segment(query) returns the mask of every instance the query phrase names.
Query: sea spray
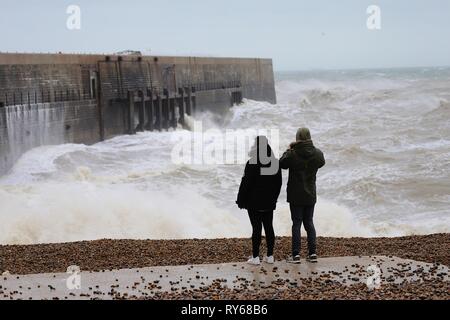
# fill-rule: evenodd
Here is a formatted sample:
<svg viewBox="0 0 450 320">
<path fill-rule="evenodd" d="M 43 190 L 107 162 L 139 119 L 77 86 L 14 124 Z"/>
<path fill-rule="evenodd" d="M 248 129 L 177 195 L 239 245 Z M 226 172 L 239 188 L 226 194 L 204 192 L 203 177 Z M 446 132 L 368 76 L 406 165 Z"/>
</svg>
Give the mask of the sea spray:
<svg viewBox="0 0 450 320">
<path fill-rule="evenodd" d="M 6 216 L 0 225 L 0 244 L 23 244 L 60 242 L 106 238 L 159 239 L 208 238 L 238 236 L 247 236 L 248 229 L 242 218 L 236 217 L 225 210 L 215 207 L 212 201 L 187 188 L 178 192 L 146 192 L 127 185 L 101 185 L 86 182 L 40 184 L 28 188 L 16 187 L 9 190 L 0 189 L 0 200 L 2 204 L 2 214 Z"/>
<path fill-rule="evenodd" d="M 171 162 L 171 155 L 178 136 L 191 136 L 194 121 L 202 121 L 203 129 L 236 130 L 278 128 L 280 137 L 278 153 L 282 153 L 292 140 L 298 127 L 306 126 L 311 129 L 313 141 L 324 152 L 327 164 L 318 174 L 317 183 L 319 197 L 314 218 L 318 236 L 395 236 L 441 232 L 450 232 L 450 199 L 448 195 L 450 176 L 450 127 L 448 123 L 450 94 L 450 69 L 423 69 L 370 71 L 331 71 L 278 74 L 277 86 L 278 104 L 245 100 L 243 104 L 233 107 L 228 114 L 219 116 L 211 113 L 200 113 L 192 117 L 186 116 L 186 126 L 175 131 L 140 132 L 135 135 L 123 135 L 91 146 L 72 144 L 39 147 L 24 154 L 6 176 L 0 178 L 0 244 L 56 242 L 106 238 L 160 239 L 188 238 L 249 237 L 250 229 L 247 213 L 237 208 L 234 202 L 244 166 L 240 164 L 207 165 Z M 289 235 L 291 224 L 285 193 L 287 174 L 283 171 L 284 184 L 274 217 L 276 235 Z M 203 139 L 204 148 L 211 148 L 212 139 Z"/>
<path fill-rule="evenodd" d="M 239 211 L 237 215 L 231 210 L 219 207 L 211 200 L 201 195 L 192 188 L 175 187 L 170 192 L 153 190 L 149 192 L 140 190 L 129 184 L 109 184 L 93 177 L 87 168 L 80 168 L 74 176 L 74 181 L 62 183 L 41 183 L 26 187 L 18 186 L 0 189 L 0 199 L 4 216 L 0 229 L 0 244 L 25 244 L 62 242 L 105 238 L 128 239 L 169 239 L 235 237 L 246 237 L 251 234 L 246 211 Z M 347 209 L 320 199 L 316 209 L 316 226 L 319 233 L 324 236 L 372 236 L 371 230 L 360 225 Z M 279 205 L 274 218 L 277 235 L 286 236 L 290 234 L 290 213 L 287 205 L 283 203 Z"/>
</svg>

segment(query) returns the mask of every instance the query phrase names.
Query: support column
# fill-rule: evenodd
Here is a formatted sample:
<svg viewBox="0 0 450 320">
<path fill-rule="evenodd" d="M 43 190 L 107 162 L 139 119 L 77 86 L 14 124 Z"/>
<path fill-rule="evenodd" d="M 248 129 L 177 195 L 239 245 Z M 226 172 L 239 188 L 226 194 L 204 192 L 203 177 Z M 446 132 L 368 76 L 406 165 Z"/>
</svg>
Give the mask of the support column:
<svg viewBox="0 0 450 320">
<path fill-rule="evenodd" d="M 192 105 L 191 110 L 192 108 L 191 113 L 194 114 L 195 114 L 196 110 L 196 100 L 195 91 L 195 87 L 192 87 Z"/>
<path fill-rule="evenodd" d="M 144 90 L 140 90 L 139 93 L 141 100 L 139 103 L 139 123 L 137 129 L 137 131 L 144 131 L 145 129 L 146 114 L 145 105 L 145 98 L 146 98 Z"/>
<path fill-rule="evenodd" d="M 162 111 L 163 117 L 163 128 L 166 130 L 168 130 L 169 126 L 169 93 L 167 89 L 164 89 L 163 92 L 163 113 Z"/>
<path fill-rule="evenodd" d="M 179 123 L 182 125 L 186 124 L 185 123 L 184 117 L 185 107 L 185 103 L 184 90 L 180 88 L 179 91 L 179 93 L 180 97 L 176 100 L 178 101 L 179 115 Z"/>
<path fill-rule="evenodd" d="M 191 109 L 192 103 L 192 99 L 191 88 L 186 88 L 187 94 L 186 108 L 186 112 L 190 117 L 192 114 Z"/>
<path fill-rule="evenodd" d="M 176 111 L 176 97 L 169 99 L 170 113 L 171 113 L 170 118 L 170 126 L 174 128 L 176 128 L 177 124 Z"/>
<path fill-rule="evenodd" d="M 128 104 L 127 108 L 128 118 L 128 133 L 130 134 L 134 134 L 135 132 L 134 112 L 134 94 L 132 91 L 128 91 L 127 95 L 128 97 Z"/>
<path fill-rule="evenodd" d="M 152 131 L 154 130 L 154 115 L 153 108 L 154 110 L 153 104 L 154 106 L 154 100 L 153 93 L 152 91 L 147 89 L 147 95 L 149 98 L 149 102 L 147 105 L 147 122 L 144 129 Z"/>
<path fill-rule="evenodd" d="M 156 98 L 156 110 L 155 108 L 156 114 L 156 126 L 159 131 L 163 130 L 162 129 L 162 108 L 162 98 L 159 92 Z"/>
</svg>

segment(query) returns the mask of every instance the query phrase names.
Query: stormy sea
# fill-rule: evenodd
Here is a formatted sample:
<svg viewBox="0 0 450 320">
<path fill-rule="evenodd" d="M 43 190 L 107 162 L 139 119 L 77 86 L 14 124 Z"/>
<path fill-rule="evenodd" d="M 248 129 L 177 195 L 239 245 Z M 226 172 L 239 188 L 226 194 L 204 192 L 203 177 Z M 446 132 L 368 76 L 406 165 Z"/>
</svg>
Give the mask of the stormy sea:
<svg viewBox="0 0 450 320">
<path fill-rule="evenodd" d="M 203 136 L 201 142 L 203 150 L 218 141 L 213 138 L 228 131 L 265 129 L 278 134 L 274 150 L 280 155 L 293 140 L 298 127 L 310 127 L 314 144 L 324 152 L 327 164 L 319 171 L 317 179 L 318 199 L 315 214 L 315 222 L 318 235 L 342 237 L 362 236 L 366 237 L 395 236 L 450 232 L 450 68 L 409 68 L 399 69 L 281 72 L 276 74 L 277 104 L 247 100 L 233 107 L 224 115 L 203 113 L 187 119 L 188 127 L 162 132 L 142 132 L 135 135 L 123 135 L 91 146 L 70 144 L 38 147 L 23 155 L 7 175 L 0 177 L 0 244 L 23 244 L 63 242 L 106 238 L 149 239 L 170 239 L 248 237 L 251 233 L 247 213 L 238 209 L 235 200 L 244 166 L 242 162 L 228 163 L 174 162 L 174 151 L 180 143 L 193 137 L 195 124 L 201 123 L 202 129 L 211 133 Z M 274 217 L 276 235 L 289 235 L 291 225 L 285 190 L 288 174 L 283 171 L 283 187 Z M 222 152 L 233 152 L 224 144 Z"/>
</svg>

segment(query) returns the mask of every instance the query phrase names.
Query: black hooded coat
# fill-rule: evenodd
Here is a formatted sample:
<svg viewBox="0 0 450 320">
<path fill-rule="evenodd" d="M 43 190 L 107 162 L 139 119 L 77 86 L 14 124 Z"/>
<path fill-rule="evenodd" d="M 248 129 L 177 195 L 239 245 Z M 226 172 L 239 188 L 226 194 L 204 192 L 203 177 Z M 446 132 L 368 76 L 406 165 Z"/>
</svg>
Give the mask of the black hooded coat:
<svg viewBox="0 0 450 320">
<path fill-rule="evenodd" d="M 251 159 L 246 163 L 244 175 L 242 178 L 236 203 L 238 204 L 239 208 L 244 209 L 260 211 L 266 211 L 275 210 L 276 206 L 276 203 L 280 193 L 282 182 L 281 170 L 279 165 L 279 161 L 273 154 L 269 145 L 267 143 L 267 159 L 270 159 L 270 163 L 262 164 L 268 161 L 260 161 L 259 156 L 259 147 L 254 147 L 250 153 Z M 267 169 L 270 167 L 275 169 L 270 174 L 264 173 L 263 167 Z M 255 145 L 259 146 L 258 141 Z"/>
</svg>

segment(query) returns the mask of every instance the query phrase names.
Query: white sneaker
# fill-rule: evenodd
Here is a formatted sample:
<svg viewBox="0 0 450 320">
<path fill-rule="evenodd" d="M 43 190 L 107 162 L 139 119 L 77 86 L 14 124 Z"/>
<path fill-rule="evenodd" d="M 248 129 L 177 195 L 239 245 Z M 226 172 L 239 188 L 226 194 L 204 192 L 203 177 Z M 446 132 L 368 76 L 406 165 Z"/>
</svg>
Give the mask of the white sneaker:
<svg viewBox="0 0 450 320">
<path fill-rule="evenodd" d="M 265 256 L 264 258 L 264 262 L 268 263 L 269 264 L 273 264 L 274 262 L 274 257 L 272 256 Z"/>
<path fill-rule="evenodd" d="M 260 261 L 259 257 L 253 258 L 254 257 L 250 257 L 247 262 L 248 264 L 255 265 L 260 265 Z"/>
</svg>

